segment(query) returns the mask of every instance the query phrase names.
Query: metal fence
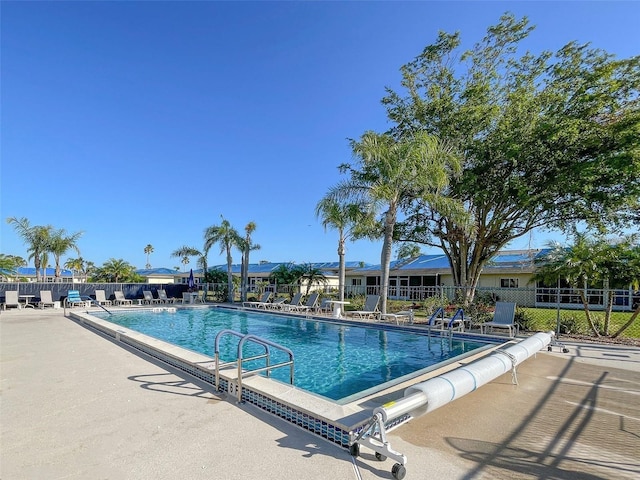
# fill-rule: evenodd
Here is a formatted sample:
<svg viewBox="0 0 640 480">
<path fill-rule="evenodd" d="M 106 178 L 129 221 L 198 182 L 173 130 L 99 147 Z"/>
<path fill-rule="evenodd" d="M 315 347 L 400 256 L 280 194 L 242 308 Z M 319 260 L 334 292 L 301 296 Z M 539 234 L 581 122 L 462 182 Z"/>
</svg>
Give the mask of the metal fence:
<svg viewBox="0 0 640 480">
<path fill-rule="evenodd" d="M 574 334 L 595 335 L 594 329 L 605 335 L 612 335 L 629 321 L 640 300 L 640 292 L 620 290 L 611 291 L 590 289 L 583 291 L 589 311 L 590 323 L 579 291 L 572 289 L 534 288 L 476 288 L 472 299 L 469 291 L 458 287 L 444 286 L 429 287 L 389 287 L 387 307 L 389 312 L 404 310 L 409 306 L 414 307 L 418 316 L 426 317 L 438 307 L 453 309 L 463 307 L 466 315 L 480 321 L 491 319 L 493 306 L 496 301 L 514 302 L 517 306 L 516 320 L 524 331 L 553 330 L 561 334 Z M 11 283 L 0 283 L 0 298 L 4 303 L 5 291 L 10 290 L 18 291 L 18 295 L 31 295 L 30 303 L 37 303 L 40 297 L 40 291 L 50 290 L 54 301 L 63 301 L 69 290 L 79 290 L 81 295 L 95 298 L 95 289 L 104 290 L 108 299 L 114 299 L 114 292 L 120 290 L 128 299 L 143 299 L 143 290 L 151 290 L 157 298 L 156 289 L 164 288 L 169 297 L 182 298 L 182 293 L 188 290 L 187 285 L 178 284 L 86 283 L 37 283 L 15 282 Z M 366 294 L 380 294 L 380 286 L 347 286 L 344 295 L 351 303 L 350 308 L 361 308 Z M 227 298 L 227 284 L 199 284 L 198 288 L 208 301 L 225 302 Z M 291 296 L 300 289 L 300 285 L 265 285 L 259 290 L 248 295 L 256 297 L 265 290 L 271 291 L 278 296 Z M 640 316 L 620 335 L 624 337 L 640 338 Z M 312 288 L 311 292 L 319 290 L 323 297 L 337 298 L 338 293 L 335 288 Z M 609 300 L 612 304 L 612 314 L 607 313 Z M 239 292 L 234 297 L 239 301 Z M 307 291 L 304 285 L 302 294 Z"/>
</svg>

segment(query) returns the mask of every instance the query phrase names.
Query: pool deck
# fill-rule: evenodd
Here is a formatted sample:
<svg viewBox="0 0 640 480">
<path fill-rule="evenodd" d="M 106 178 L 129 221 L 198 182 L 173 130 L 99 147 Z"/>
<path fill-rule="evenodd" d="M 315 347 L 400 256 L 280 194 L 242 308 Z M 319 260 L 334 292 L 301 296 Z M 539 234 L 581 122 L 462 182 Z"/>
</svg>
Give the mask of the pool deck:
<svg viewBox="0 0 640 480">
<path fill-rule="evenodd" d="M 0 314 L 0 477 L 4 479 L 186 479 L 209 478 L 242 479 L 389 479 L 393 461 L 376 462 L 373 453 L 364 448 L 356 460 L 345 450 L 249 405 L 237 405 L 208 385 L 105 338 L 62 315 L 62 310 L 9 310 Z M 513 385 L 508 373 L 473 393 L 402 426 L 388 435 L 392 447 L 408 457 L 406 479 L 507 479 L 561 478 L 565 479 L 638 478 L 640 474 L 640 348 L 569 343 L 569 354 L 543 352 L 518 367 L 519 385 Z"/>
</svg>

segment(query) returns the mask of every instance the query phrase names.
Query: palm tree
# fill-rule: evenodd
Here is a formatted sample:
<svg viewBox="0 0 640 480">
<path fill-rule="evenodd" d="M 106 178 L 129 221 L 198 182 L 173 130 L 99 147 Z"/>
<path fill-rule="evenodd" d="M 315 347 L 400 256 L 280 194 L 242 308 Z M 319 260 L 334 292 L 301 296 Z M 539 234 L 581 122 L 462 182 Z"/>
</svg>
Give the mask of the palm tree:
<svg viewBox="0 0 640 480">
<path fill-rule="evenodd" d="M 327 279 L 322 270 L 311 263 L 306 263 L 300 266 L 296 269 L 299 273 L 299 283 L 306 282 L 306 290 L 305 295 L 308 296 L 312 285 L 317 284 L 321 284 L 325 285 L 327 283 Z"/>
<path fill-rule="evenodd" d="M 569 249 L 555 241 L 548 243 L 548 252 L 535 260 L 540 265 L 532 279 L 548 284 L 552 284 L 564 279 L 573 289 L 577 290 L 583 305 L 586 318 L 595 336 L 600 337 L 600 332 L 592 318 L 590 313 L 588 300 L 586 296 L 586 288 L 590 280 L 601 277 L 600 272 L 601 266 L 599 265 L 602 247 L 582 233 L 576 233 L 574 243 Z"/>
<path fill-rule="evenodd" d="M 144 253 L 145 253 L 147 257 L 147 261 L 145 267 L 146 269 L 150 269 L 151 268 L 150 259 L 150 254 L 154 252 L 154 248 L 151 244 L 147 244 L 144 249 Z"/>
<path fill-rule="evenodd" d="M 292 285 L 296 284 L 301 275 L 296 266 L 292 263 L 284 264 L 284 262 L 270 272 L 269 279 L 270 283 L 274 284 L 277 286 Z"/>
<path fill-rule="evenodd" d="M 375 221 L 372 211 L 366 212 L 366 205 L 350 204 L 342 204 L 328 196 L 318 202 L 315 212 L 317 217 L 321 218 L 323 226 L 325 230 L 329 227 L 336 229 L 338 232 L 338 246 L 337 250 L 339 261 L 339 300 L 344 302 L 346 268 L 345 267 L 346 241 L 355 239 L 363 235 L 365 231 L 371 231 Z"/>
<path fill-rule="evenodd" d="M 340 166 L 341 172 L 350 174 L 351 178 L 338 184 L 330 190 L 327 196 L 337 201 L 371 205 L 376 211 L 380 211 L 383 217 L 381 226 L 383 242 L 381 254 L 381 313 L 386 313 L 390 265 L 395 227 L 399 211 L 404 201 L 417 198 L 433 205 L 445 203 L 440 193 L 448 187 L 450 178 L 462 172 L 461 160 L 443 143 L 433 136 L 425 132 L 418 132 L 410 136 L 396 140 L 391 135 L 366 132 L 359 141 L 350 141 L 354 155 L 359 161 L 355 168 L 347 163 Z"/>
<path fill-rule="evenodd" d="M 121 281 L 125 281 L 134 274 L 134 267 L 124 260 L 111 258 L 106 262 L 97 270 L 99 271 L 98 276 L 103 280 L 109 282 L 118 283 Z"/>
<path fill-rule="evenodd" d="M 31 226 L 29 220 L 24 217 L 20 218 L 14 217 L 7 218 L 7 223 L 12 224 L 17 233 L 21 236 L 24 242 L 28 246 L 29 260 L 33 259 L 36 272 L 36 281 L 41 281 L 40 269 L 44 263 L 45 267 L 47 263 L 47 253 L 53 228 L 51 225 L 43 226 Z"/>
<path fill-rule="evenodd" d="M 55 277 L 56 281 L 61 281 L 60 259 L 68 250 L 73 249 L 80 255 L 80 252 L 76 242 L 82 236 L 82 232 L 78 232 L 68 235 L 64 229 L 58 229 L 51 236 L 49 245 L 47 251 L 53 254 L 55 262 Z"/>
<path fill-rule="evenodd" d="M 65 262 L 64 267 L 72 271 L 75 275 L 79 275 L 84 273 L 85 263 L 82 257 L 76 259 L 70 258 Z"/>
<path fill-rule="evenodd" d="M 239 247 L 242 253 L 241 268 L 241 301 L 246 301 L 247 299 L 248 278 L 249 258 L 250 252 L 253 250 L 259 250 L 261 247 L 257 244 L 252 244 L 251 235 L 256 230 L 256 224 L 251 221 L 245 227 L 245 237 L 240 242 Z"/>
<path fill-rule="evenodd" d="M 228 220 L 221 216 L 222 221 L 219 226 L 215 225 L 208 227 L 204 233 L 204 247 L 205 255 L 208 255 L 209 250 L 216 244 L 220 244 L 220 253 L 226 252 L 227 266 L 228 301 L 232 303 L 234 299 L 232 268 L 232 260 L 231 249 L 240 245 L 242 240 L 239 234 L 231 225 Z"/>
<path fill-rule="evenodd" d="M 181 262 L 185 267 L 186 272 L 186 267 L 190 262 L 190 257 L 194 256 L 194 257 L 203 255 L 200 251 L 194 247 L 187 246 L 183 246 L 171 253 L 172 258 L 173 257 L 181 258 Z"/>
</svg>

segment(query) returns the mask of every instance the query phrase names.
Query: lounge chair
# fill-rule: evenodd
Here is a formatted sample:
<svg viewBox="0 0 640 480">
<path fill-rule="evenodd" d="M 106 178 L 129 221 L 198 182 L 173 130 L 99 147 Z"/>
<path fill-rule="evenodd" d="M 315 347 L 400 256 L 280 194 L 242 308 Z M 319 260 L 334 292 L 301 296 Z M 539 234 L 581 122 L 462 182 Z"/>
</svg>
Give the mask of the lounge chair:
<svg viewBox="0 0 640 480">
<path fill-rule="evenodd" d="M 175 303 L 176 299 L 177 298 L 172 297 L 168 297 L 165 290 L 163 289 L 159 289 L 157 290 L 158 294 L 158 299 L 163 303 Z"/>
<path fill-rule="evenodd" d="M 318 301 L 319 295 L 318 293 L 312 293 L 308 298 L 304 305 L 293 305 L 293 301 L 287 308 L 287 311 L 291 311 L 298 312 L 303 311 L 307 312 L 315 309 L 317 305 Z"/>
<path fill-rule="evenodd" d="M 125 298 L 125 297 L 122 291 L 115 291 L 114 294 L 115 297 L 114 304 L 119 306 L 124 305 L 132 305 L 133 301 L 129 299 Z"/>
<path fill-rule="evenodd" d="M 77 306 L 81 306 L 86 308 L 90 307 L 92 300 L 89 296 L 81 296 L 78 290 L 69 290 L 67 296 L 65 300 L 65 305 L 71 308 Z"/>
<path fill-rule="evenodd" d="M 481 333 L 485 333 L 487 328 L 494 329 L 496 328 L 501 329 L 508 329 L 510 338 L 511 337 L 518 334 L 518 326 L 515 322 L 515 316 L 516 304 L 512 302 L 497 302 L 495 308 L 494 316 L 492 321 L 480 324 Z"/>
<path fill-rule="evenodd" d="M 144 290 L 146 291 L 143 291 L 143 303 L 151 304 L 155 304 L 163 302 L 159 299 L 154 298 L 152 292 L 148 290 Z"/>
<path fill-rule="evenodd" d="M 272 292 L 264 292 L 260 300 L 258 301 L 247 301 L 243 302 L 243 307 L 259 308 L 263 307 L 266 308 L 266 304 L 269 303 L 270 297 L 271 299 Z"/>
<path fill-rule="evenodd" d="M 100 305 L 112 306 L 112 302 L 106 298 L 106 295 L 104 290 L 95 290 L 95 292 L 96 302 Z"/>
<path fill-rule="evenodd" d="M 328 298 L 324 298 L 317 307 L 316 306 L 315 312 L 321 314 L 330 314 L 332 310 L 332 302 L 331 304 L 332 299 Z"/>
<path fill-rule="evenodd" d="M 52 292 L 50 291 L 40 291 L 40 300 L 37 305 L 42 309 L 43 309 L 47 306 L 55 307 L 55 303 L 52 298 Z"/>
<path fill-rule="evenodd" d="M 302 297 L 303 297 L 302 293 L 296 293 L 293 297 L 290 302 L 281 304 L 276 308 L 278 308 L 284 311 L 288 311 L 301 305 L 302 303 Z"/>
<path fill-rule="evenodd" d="M 264 304 L 265 308 L 274 310 L 282 308 L 282 307 L 288 303 L 286 303 L 286 299 L 285 297 L 275 298 L 272 302 Z"/>
<path fill-rule="evenodd" d="M 2 306 L 4 311 L 8 307 L 15 307 L 19 309 L 23 308 L 22 307 L 22 306 L 19 302 L 18 291 L 5 291 L 5 301 Z"/>
<path fill-rule="evenodd" d="M 345 311 L 346 315 L 356 317 L 362 319 L 369 319 L 371 318 L 376 319 L 380 317 L 380 312 L 378 306 L 380 299 L 380 295 L 367 295 L 363 309 L 358 311 Z"/>
</svg>

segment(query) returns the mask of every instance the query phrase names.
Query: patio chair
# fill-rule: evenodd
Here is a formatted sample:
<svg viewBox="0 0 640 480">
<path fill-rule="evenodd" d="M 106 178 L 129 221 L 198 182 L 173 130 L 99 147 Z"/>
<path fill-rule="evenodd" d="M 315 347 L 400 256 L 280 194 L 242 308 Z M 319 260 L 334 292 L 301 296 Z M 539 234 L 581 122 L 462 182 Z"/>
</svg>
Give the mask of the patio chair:
<svg viewBox="0 0 640 480">
<path fill-rule="evenodd" d="M 378 306 L 380 299 L 380 295 L 367 295 L 364 306 L 362 310 L 350 311 L 345 311 L 346 315 L 356 317 L 362 319 L 376 319 L 380 316 L 380 312 Z"/>
<path fill-rule="evenodd" d="M 271 302 L 266 303 L 264 306 L 266 309 L 270 309 L 274 310 L 282 308 L 283 306 L 287 304 L 286 302 L 286 298 L 284 297 L 280 297 L 275 299 Z"/>
<path fill-rule="evenodd" d="M 331 304 L 332 299 L 330 298 L 324 298 L 316 308 L 315 311 L 320 314 L 330 314 L 332 311 L 332 302 Z"/>
<path fill-rule="evenodd" d="M 168 297 L 165 290 L 163 289 L 158 289 L 157 291 L 158 295 L 158 299 L 163 303 L 175 303 L 176 299 L 177 298 L 172 297 Z"/>
<path fill-rule="evenodd" d="M 492 321 L 480 324 L 481 333 L 485 333 L 487 328 L 494 329 L 508 329 L 510 338 L 518 334 L 518 326 L 515 322 L 515 316 L 516 304 L 513 302 L 497 302 L 495 308 L 494 316 Z"/>
<path fill-rule="evenodd" d="M 22 306 L 19 302 L 18 291 L 5 291 L 5 301 L 2 305 L 4 311 L 8 307 L 15 307 L 21 310 Z"/>
<path fill-rule="evenodd" d="M 77 306 L 81 306 L 87 308 L 90 306 L 92 301 L 90 297 L 85 296 L 81 296 L 78 290 L 69 290 L 67 296 L 65 300 L 65 305 L 70 308 Z"/>
<path fill-rule="evenodd" d="M 294 306 L 293 302 L 287 306 L 287 311 L 292 311 L 296 312 L 303 311 L 307 312 L 315 309 L 317 305 L 318 301 L 319 295 L 318 293 L 312 293 L 308 298 L 304 305 L 299 304 Z"/>
<path fill-rule="evenodd" d="M 290 302 L 281 304 L 276 308 L 278 308 L 284 311 L 288 311 L 291 309 L 301 305 L 303 296 L 302 293 L 296 293 L 293 297 Z"/>
<path fill-rule="evenodd" d="M 55 303 L 52 298 L 52 292 L 50 291 L 40 291 L 40 300 L 37 305 L 42 309 L 43 309 L 47 306 L 55 307 Z"/>
<path fill-rule="evenodd" d="M 95 292 L 96 302 L 100 305 L 112 306 L 112 302 L 106 298 L 106 295 L 104 290 L 95 290 Z"/>
<path fill-rule="evenodd" d="M 264 292 L 260 300 L 258 301 L 247 301 L 243 302 L 243 307 L 258 308 L 262 307 L 263 305 L 264 308 L 265 304 L 269 303 L 270 297 L 271 299 L 272 292 Z"/>
<path fill-rule="evenodd" d="M 155 304 L 163 302 L 159 299 L 154 298 L 152 292 L 148 290 L 144 290 L 143 293 L 143 303 L 151 304 Z"/>
<path fill-rule="evenodd" d="M 114 304 L 118 306 L 127 305 L 132 305 L 133 301 L 125 297 L 122 291 L 115 291 L 114 293 L 115 301 L 114 299 Z"/>
</svg>

